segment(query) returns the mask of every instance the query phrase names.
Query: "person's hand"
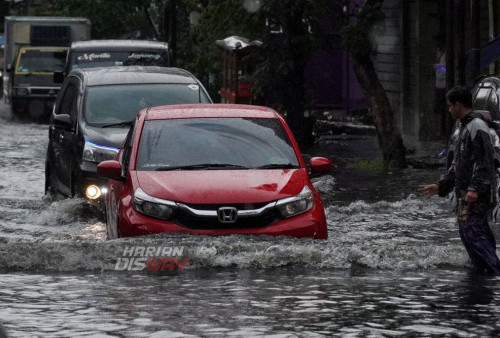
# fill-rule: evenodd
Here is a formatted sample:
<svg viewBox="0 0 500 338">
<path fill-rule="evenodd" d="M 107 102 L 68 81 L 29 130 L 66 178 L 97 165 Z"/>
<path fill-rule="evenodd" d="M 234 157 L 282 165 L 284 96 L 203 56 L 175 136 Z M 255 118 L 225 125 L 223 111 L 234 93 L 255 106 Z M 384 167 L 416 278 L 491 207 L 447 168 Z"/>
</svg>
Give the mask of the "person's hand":
<svg viewBox="0 0 500 338">
<path fill-rule="evenodd" d="M 478 193 L 475 191 L 468 191 L 465 197 L 465 201 L 470 204 L 474 203 L 477 199 L 478 197 Z"/>
<path fill-rule="evenodd" d="M 420 185 L 418 186 L 418 190 L 422 196 L 428 198 L 434 195 L 438 194 L 439 190 L 439 186 L 436 184 L 428 184 L 426 185 Z"/>
</svg>

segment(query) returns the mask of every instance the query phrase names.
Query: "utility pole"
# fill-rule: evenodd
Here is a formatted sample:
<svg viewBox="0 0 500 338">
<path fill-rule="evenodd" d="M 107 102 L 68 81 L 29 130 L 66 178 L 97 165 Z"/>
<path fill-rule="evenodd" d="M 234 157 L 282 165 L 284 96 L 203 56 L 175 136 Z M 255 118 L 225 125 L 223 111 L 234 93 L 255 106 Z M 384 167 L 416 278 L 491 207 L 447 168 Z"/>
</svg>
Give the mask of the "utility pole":
<svg viewBox="0 0 500 338">
<path fill-rule="evenodd" d="M 171 65 L 174 66 L 176 61 L 177 37 L 177 14 L 178 0 L 168 0 L 165 7 L 164 12 L 164 28 L 166 41 L 168 42 L 171 53 Z"/>
<path fill-rule="evenodd" d="M 456 74 L 455 85 L 460 85 L 462 86 L 466 85 L 466 60 L 465 37 L 465 32 L 467 21 L 465 17 L 465 0 L 455 0 L 454 9 L 454 27 L 456 39 L 455 42 L 455 52 L 456 70 Z"/>
<path fill-rule="evenodd" d="M 480 74 L 481 67 L 480 66 L 480 28 L 480 0 L 471 0 L 471 57 L 471 73 L 467 82 L 468 84 L 472 84 L 474 81 Z"/>
<path fill-rule="evenodd" d="M 455 18 L 454 14 L 455 12 L 455 0 L 446 0 L 446 34 L 445 38 L 446 68 L 446 87 L 448 91 L 455 86 Z M 446 122 L 444 128 L 445 136 L 449 138 L 453 125 L 453 121 L 450 114 L 446 114 Z"/>
</svg>

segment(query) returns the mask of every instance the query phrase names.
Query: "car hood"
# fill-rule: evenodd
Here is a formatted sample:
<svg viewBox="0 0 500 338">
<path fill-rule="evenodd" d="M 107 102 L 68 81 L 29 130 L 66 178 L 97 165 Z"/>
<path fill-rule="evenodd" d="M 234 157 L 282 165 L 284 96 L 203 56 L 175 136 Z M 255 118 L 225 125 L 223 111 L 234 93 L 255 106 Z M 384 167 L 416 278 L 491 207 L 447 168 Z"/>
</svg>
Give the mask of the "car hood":
<svg viewBox="0 0 500 338">
<path fill-rule="evenodd" d="M 306 169 L 287 169 L 285 170 L 205 170 L 183 171 L 141 171 L 135 172 L 140 187 L 148 195 L 163 199 L 191 204 L 254 203 L 261 203 L 297 195 L 309 181 Z"/>
<path fill-rule="evenodd" d="M 130 127 L 108 128 L 93 127 L 86 125 L 84 129 L 84 135 L 85 139 L 97 144 L 106 146 L 110 146 L 120 148 L 123 144 Z"/>
</svg>

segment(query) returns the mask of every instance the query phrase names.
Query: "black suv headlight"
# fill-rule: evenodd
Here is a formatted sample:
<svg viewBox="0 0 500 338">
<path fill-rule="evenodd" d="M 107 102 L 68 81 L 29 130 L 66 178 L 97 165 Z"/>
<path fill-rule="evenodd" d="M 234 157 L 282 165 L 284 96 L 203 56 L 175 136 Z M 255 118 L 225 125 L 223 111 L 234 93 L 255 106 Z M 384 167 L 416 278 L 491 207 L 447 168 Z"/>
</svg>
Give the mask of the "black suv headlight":
<svg viewBox="0 0 500 338">
<path fill-rule="evenodd" d="M 277 201 L 276 207 L 285 218 L 291 217 L 308 211 L 312 209 L 314 205 L 314 196 L 311 190 L 307 185 L 303 189 L 298 195 L 283 199 Z"/>
<path fill-rule="evenodd" d="M 26 96 L 30 93 L 29 92 L 28 88 L 16 88 L 15 91 L 16 95 L 19 96 Z"/>
<path fill-rule="evenodd" d="M 172 201 L 166 200 L 161 199 L 150 196 L 138 187 L 134 193 L 133 204 L 134 210 L 145 215 L 156 218 L 163 219 L 169 219 L 172 214 L 177 207 L 176 203 Z"/>
<path fill-rule="evenodd" d="M 101 145 L 91 142 L 85 138 L 85 142 L 83 150 L 82 159 L 86 161 L 99 163 L 106 160 L 114 160 L 119 150 L 119 149 L 114 147 Z"/>
</svg>

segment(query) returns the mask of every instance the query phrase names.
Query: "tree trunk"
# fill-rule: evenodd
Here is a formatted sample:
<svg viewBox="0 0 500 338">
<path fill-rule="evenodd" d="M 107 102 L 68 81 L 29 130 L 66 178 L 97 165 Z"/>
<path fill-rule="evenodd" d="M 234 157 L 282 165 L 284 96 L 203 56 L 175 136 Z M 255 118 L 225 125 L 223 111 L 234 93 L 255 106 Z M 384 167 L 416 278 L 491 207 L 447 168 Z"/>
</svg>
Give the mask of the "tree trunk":
<svg viewBox="0 0 500 338">
<path fill-rule="evenodd" d="M 387 168 L 403 168 L 405 165 L 405 147 L 404 147 L 401 134 L 394 121 L 394 114 L 385 91 L 378 77 L 371 57 L 373 53 L 370 33 L 373 29 L 374 24 L 383 18 L 382 7 L 384 0 L 367 0 L 356 14 L 356 22 L 347 26 L 342 30 L 343 44 L 349 52 L 353 61 L 353 67 L 359 83 L 369 103 L 369 108 L 373 116 L 379 143 L 383 156 L 384 166 Z"/>
<path fill-rule="evenodd" d="M 352 55 L 353 61 L 353 67 L 358 80 L 365 95 L 369 103 L 369 108 L 373 116 L 379 143 L 383 156 L 384 165 L 388 168 L 403 168 L 405 165 L 405 149 L 400 132 L 395 124 L 393 111 L 386 94 L 379 80 L 372 61 L 369 55 Z"/>
</svg>

